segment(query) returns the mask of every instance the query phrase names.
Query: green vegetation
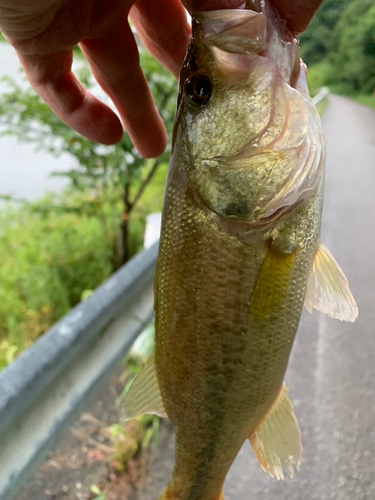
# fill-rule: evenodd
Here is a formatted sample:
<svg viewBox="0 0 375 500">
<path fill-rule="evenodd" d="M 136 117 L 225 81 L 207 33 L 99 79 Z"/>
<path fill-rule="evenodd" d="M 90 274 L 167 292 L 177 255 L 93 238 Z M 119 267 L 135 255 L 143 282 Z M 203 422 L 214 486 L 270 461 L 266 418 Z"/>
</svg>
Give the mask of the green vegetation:
<svg viewBox="0 0 375 500">
<path fill-rule="evenodd" d="M 121 200 L 117 197 L 117 204 L 112 201 L 106 203 L 100 208 L 105 217 L 96 217 L 95 199 L 89 191 L 78 195 L 70 189 L 57 198 L 48 196 L 34 203 L 23 203 L 18 207 L 8 205 L 0 211 L 0 369 L 6 366 L 21 352 L 104 280 L 115 270 L 117 261 L 116 250 L 119 232 L 119 214 L 121 210 Z M 155 175 L 152 183 L 147 186 L 139 203 L 133 212 L 129 238 L 131 255 L 142 248 L 145 219 L 148 213 L 161 210 L 167 165 L 163 164 Z"/>
<path fill-rule="evenodd" d="M 331 45 L 332 33 L 338 21 L 343 10 L 347 7 L 351 0 L 324 0 L 318 11 L 314 17 L 308 29 L 300 35 L 301 47 L 301 55 L 304 61 L 309 65 L 319 62 L 327 56 L 331 50 Z"/>
<path fill-rule="evenodd" d="M 12 359 L 73 306 L 80 301 L 82 292 L 96 287 L 112 272 L 110 238 L 104 233 L 99 221 L 87 216 L 72 214 L 57 215 L 52 213 L 45 217 L 36 215 L 33 211 L 37 206 L 33 205 L 16 210 L 9 207 L 0 213 L 0 256 L 1 260 L 0 275 L 0 368 L 12 361 Z"/>
<path fill-rule="evenodd" d="M 332 67 L 331 82 L 334 84 L 340 84 L 355 92 L 370 93 L 374 92 L 375 88 L 375 2 L 372 0 L 354 0 L 343 12 L 337 25 L 332 37 L 332 45 L 337 48 L 331 55 Z"/>
<path fill-rule="evenodd" d="M 360 95 L 358 95 L 355 96 L 355 100 L 367 106 L 375 108 L 375 96 L 358 94 Z"/>
<path fill-rule="evenodd" d="M 105 500 L 107 499 L 107 495 L 103 492 L 95 485 L 91 486 L 91 488 L 92 493 L 95 495 L 92 499 L 93 500 Z"/>
<path fill-rule="evenodd" d="M 116 423 L 108 427 L 103 423 L 95 419 L 98 425 L 92 433 L 88 435 L 81 434 L 80 438 L 89 438 L 90 444 L 96 446 L 102 460 L 108 462 L 111 472 L 108 479 L 102 478 L 99 483 L 91 487 L 91 493 L 88 498 L 92 500 L 104 500 L 108 498 L 117 498 L 120 491 L 124 497 L 128 498 L 128 490 L 121 487 L 126 485 L 130 492 L 137 479 L 134 475 L 135 466 L 141 478 L 147 473 L 146 469 L 150 449 L 156 446 L 159 440 L 159 430 L 160 418 L 154 415 L 144 415 L 121 424 Z M 122 405 L 123 399 L 135 376 L 139 373 L 152 349 L 154 330 L 151 326 L 138 339 L 137 354 L 133 351 L 124 359 L 125 370 L 121 377 L 121 382 L 125 385 L 125 389 L 118 399 L 118 405 Z M 121 486 L 115 478 L 120 478 Z M 98 440 L 98 434 L 102 439 Z"/>
<path fill-rule="evenodd" d="M 9 363 L 72 307 L 82 300 L 117 268 L 142 247 L 145 219 L 148 213 L 161 210 L 169 150 L 156 160 L 145 160 L 138 155 L 126 134 L 118 145 L 107 147 L 93 143 L 71 130 L 59 120 L 30 88 L 24 89 L 7 79 L 8 91 L 0 96 L 0 122 L 4 135 L 15 135 L 19 141 L 32 143 L 36 148 L 60 156 L 63 152 L 71 155 L 73 167 L 69 172 L 56 174 L 69 177 L 71 186 L 60 196 L 45 196 L 42 200 L 32 203 L 1 195 L 0 229 L 0 369 Z M 148 55 L 142 53 L 142 64 L 156 102 L 166 124 L 168 133 L 171 134 L 175 109 L 176 83 L 166 70 Z M 82 68 L 80 77 L 89 88 L 90 84 L 87 68 Z"/>
<path fill-rule="evenodd" d="M 327 85 L 327 82 L 331 73 L 331 69 L 329 63 L 325 60 L 321 62 L 308 67 L 307 77 L 307 81 L 310 92 L 312 96 L 316 95 L 320 90 L 323 87 Z"/>
<path fill-rule="evenodd" d="M 132 254 L 130 236 L 131 217 L 143 194 L 145 188 L 152 179 L 160 165 L 168 161 L 169 153 L 168 148 L 160 158 L 150 161 L 140 157 L 126 133 L 120 142 L 113 146 L 105 146 L 91 142 L 71 129 L 59 120 L 50 109 L 35 93 L 29 86 L 25 90 L 8 78 L 8 91 L 0 97 L 0 123 L 6 130 L 0 134 L 16 136 L 19 141 L 32 143 L 36 148 L 53 154 L 57 157 L 64 153 L 69 153 L 75 165 L 70 171 L 57 174 L 58 175 L 68 177 L 74 190 L 81 193 L 89 190 L 93 198 L 89 204 L 86 199 L 81 205 L 75 207 L 77 212 L 93 215 L 100 219 L 105 219 L 103 208 L 106 204 L 118 205 L 118 200 L 122 200 L 122 208 L 119 212 L 119 236 L 117 250 L 118 265 L 125 263 Z M 176 83 L 170 74 L 148 54 L 142 53 L 142 65 L 156 102 L 170 135 L 172 131 L 177 90 Z M 79 78 L 88 89 L 91 85 L 90 74 L 86 66 L 80 70 Z M 56 207 L 50 207 L 54 212 Z"/>
<path fill-rule="evenodd" d="M 308 81 L 311 92 L 315 94 L 319 87 L 327 85 L 335 92 L 353 96 L 362 94 L 367 97 L 361 102 L 372 103 L 370 96 L 375 92 L 375 0 L 347 0 L 340 2 L 333 0 L 325 0 L 307 31 L 301 35 L 301 53 L 309 67 Z"/>
<path fill-rule="evenodd" d="M 325 98 L 316 106 L 319 114 L 321 119 L 327 106 L 328 102 L 327 98 Z"/>
<path fill-rule="evenodd" d="M 125 427 L 116 424 L 111 426 L 110 431 L 110 438 L 115 451 L 111 457 L 111 463 L 118 471 L 127 470 L 129 462 L 139 453 L 150 448 L 151 443 L 157 443 L 159 435 L 159 427 L 160 419 L 157 415 L 146 414 L 126 422 Z M 122 378 L 125 383 L 124 389 L 118 399 L 118 405 L 122 404 L 129 389 L 136 375 L 140 372 L 153 349 L 154 330 L 154 326 L 150 325 L 148 329 L 144 332 L 139 340 L 143 345 L 138 344 L 139 355 L 132 352 L 124 359 L 126 368 Z"/>
</svg>

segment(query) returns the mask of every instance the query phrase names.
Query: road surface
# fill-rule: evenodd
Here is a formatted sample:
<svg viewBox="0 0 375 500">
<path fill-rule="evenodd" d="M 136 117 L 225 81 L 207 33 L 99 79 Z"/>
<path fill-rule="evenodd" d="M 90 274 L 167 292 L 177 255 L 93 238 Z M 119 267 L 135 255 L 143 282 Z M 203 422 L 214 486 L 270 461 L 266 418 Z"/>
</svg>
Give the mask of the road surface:
<svg viewBox="0 0 375 500">
<path fill-rule="evenodd" d="M 343 323 L 315 312 L 311 315 L 304 312 L 288 370 L 286 380 L 302 432 L 304 449 L 303 462 L 300 472 L 293 478 L 278 482 L 262 471 L 256 461 L 248 443 L 244 445 L 229 473 L 225 486 L 226 500 L 375 500 L 375 111 L 349 100 L 331 95 L 323 120 L 327 143 L 326 192 L 323 219 L 323 240 L 336 258 L 348 277 L 353 294 L 359 306 L 359 319 L 353 324 Z M 173 438 L 168 438 L 155 454 L 150 471 L 150 485 L 148 491 L 140 495 L 140 500 L 154 500 L 169 480 L 173 462 Z"/>
</svg>

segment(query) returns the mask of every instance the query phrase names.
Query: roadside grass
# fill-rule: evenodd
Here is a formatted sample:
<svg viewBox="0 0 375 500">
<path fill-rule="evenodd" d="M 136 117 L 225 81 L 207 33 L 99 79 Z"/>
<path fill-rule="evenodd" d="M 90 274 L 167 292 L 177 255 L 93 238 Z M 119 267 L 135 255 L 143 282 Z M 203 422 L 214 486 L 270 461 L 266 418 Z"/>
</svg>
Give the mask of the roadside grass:
<svg viewBox="0 0 375 500">
<path fill-rule="evenodd" d="M 351 90 L 349 86 L 345 83 L 331 84 L 332 78 L 332 68 L 328 61 L 324 60 L 309 67 L 307 74 L 307 83 L 311 95 L 314 96 L 319 92 L 321 88 L 328 85 L 331 93 L 341 95 L 352 99 L 369 107 L 375 108 L 375 95 L 358 93 Z M 327 100 L 325 99 L 317 106 L 319 114 L 322 116 L 327 105 Z"/>
<path fill-rule="evenodd" d="M 317 109 L 320 116 L 322 118 L 325 111 L 327 107 L 328 103 L 328 99 L 326 98 L 325 98 L 317 105 Z"/>
<path fill-rule="evenodd" d="M 332 93 L 344 96 L 354 100 L 369 107 L 375 108 L 375 94 L 364 94 L 356 92 L 351 91 L 346 85 L 333 85 L 329 87 Z"/>
<path fill-rule="evenodd" d="M 329 75 L 331 71 L 330 65 L 326 61 L 322 61 L 324 62 L 317 63 L 308 67 L 307 74 L 307 83 L 311 96 L 318 94 L 321 88 L 327 86 L 327 81 L 329 81 Z"/>
<path fill-rule="evenodd" d="M 114 243 L 115 229 L 113 224 L 106 235 L 98 219 L 72 213 L 60 214 L 51 213 L 45 216 L 33 212 L 35 205 L 16 208 L 9 206 L 0 212 L 0 368 L 4 368 L 21 352 L 31 345 L 33 341 L 81 300 L 82 293 L 97 286 L 112 273 L 112 247 Z M 43 204 L 48 202 L 44 199 Z"/>
<path fill-rule="evenodd" d="M 141 478 L 147 476 L 147 468 L 149 452 L 157 446 L 159 441 L 159 430 L 160 418 L 155 415 L 143 415 L 128 421 L 122 421 L 108 427 L 95 420 L 97 426 L 92 427 L 92 434 L 88 436 L 78 436 L 85 442 L 89 441 L 93 445 L 104 462 L 106 462 L 113 473 L 109 474 L 102 478 L 98 484 L 91 486 L 90 500 L 104 500 L 118 498 L 119 490 L 127 499 L 132 487 L 142 488 L 143 482 Z M 118 398 L 117 403 L 119 407 L 123 405 L 123 400 L 135 377 L 140 372 L 153 347 L 154 329 L 151 324 L 148 329 L 141 335 L 143 346 L 138 345 L 139 353 L 135 353 L 133 348 L 131 352 L 124 360 L 125 370 L 120 379 L 125 388 Z"/>
<path fill-rule="evenodd" d="M 0 370 L 9 364 L 66 313 L 113 273 L 116 267 L 116 248 L 119 229 L 121 206 L 104 202 L 101 216 L 74 211 L 76 206 L 85 202 L 90 206 L 97 202 L 91 193 L 73 194 L 68 190 L 59 196 L 49 195 L 32 203 L 5 203 L 0 210 Z M 162 163 L 134 211 L 130 223 L 131 256 L 142 249 L 146 217 L 150 212 L 161 211 L 167 165 Z"/>
<path fill-rule="evenodd" d="M 375 108 L 375 96 L 373 95 L 359 94 L 360 95 L 356 95 L 354 98 L 357 102 L 361 103 L 369 107 Z"/>
</svg>

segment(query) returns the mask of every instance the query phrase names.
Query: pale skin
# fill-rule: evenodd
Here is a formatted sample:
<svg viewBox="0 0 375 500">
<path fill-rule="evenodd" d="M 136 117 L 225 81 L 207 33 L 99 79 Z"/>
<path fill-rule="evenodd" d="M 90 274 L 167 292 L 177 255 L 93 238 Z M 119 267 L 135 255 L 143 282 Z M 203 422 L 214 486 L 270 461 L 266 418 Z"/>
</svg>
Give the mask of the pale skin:
<svg viewBox="0 0 375 500">
<path fill-rule="evenodd" d="M 241 7 L 244 0 L 119 0 L 0 0 L 0 29 L 9 43 L 14 47 L 30 84 L 63 122 L 91 140 L 108 145 L 117 143 L 122 137 L 124 126 L 140 154 L 147 158 L 159 156 L 166 146 L 167 138 L 164 126 L 153 100 L 140 66 L 137 46 L 128 22 L 128 17 L 132 20 L 146 48 L 177 78 L 191 35 L 184 7 L 190 12 Z M 271 0 L 296 35 L 306 29 L 322 0 Z M 80 47 L 89 64 L 94 77 L 113 102 L 117 110 L 119 117 L 110 108 L 87 91 L 71 71 L 73 48 L 77 43 Z"/>
</svg>

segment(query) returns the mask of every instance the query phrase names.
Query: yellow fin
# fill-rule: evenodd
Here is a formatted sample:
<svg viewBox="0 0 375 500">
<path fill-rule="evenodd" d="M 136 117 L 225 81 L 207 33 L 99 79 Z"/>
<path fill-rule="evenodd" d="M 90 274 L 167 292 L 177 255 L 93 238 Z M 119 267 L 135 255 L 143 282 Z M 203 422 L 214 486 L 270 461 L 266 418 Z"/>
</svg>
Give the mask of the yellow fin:
<svg viewBox="0 0 375 500">
<path fill-rule="evenodd" d="M 284 383 L 282 390 L 276 401 L 269 412 L 253 434 L 249 438 L 250 443 L 255 454 L 263 470 L 279 480 L 284 478 L 284 469 L 292 478 L 294 474 L 294 466 L 299 470 L 302 456 L 301 433 L 294 413 L 292 403 L 287 395 L 288 390 Z"/>
<path fill-rule="evenodd" d="M 148 413 L 157 415 L 163 417 L 167 417 L 165 410 L 156 376 L 154 358 L 154 353 L 152 353 L 145 365 L 132 384 L 126 396 L 124 401 L 126 416 L 127 419 L 131 419 Z"/>
<path fill-rule="evenodd" d="M 311 314 L 313 309 L 319 311 L 339 320 L 353 322 L 358 316 L 358 309 L 349 287 L 348 281 L 340 267 L 325 245 L 321 243 L 317 251 L 309 277 L 305 301 L 305 307 Z"/>
<path fill-rule="evenodd" d="M 259 273 L 251 300 L 250 313 L 250 320 L 255 322 L 259 325 L 267 325 L 270 318 L 285 301 L 285 298 L 288 294 L 289 289 L 294 268 L 297 249 L 295 248 L 289 253 L 282 252 L 273 241 L 268 251 Z"/>
</svg>

